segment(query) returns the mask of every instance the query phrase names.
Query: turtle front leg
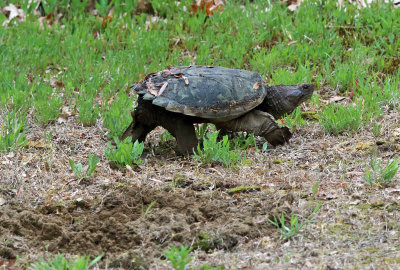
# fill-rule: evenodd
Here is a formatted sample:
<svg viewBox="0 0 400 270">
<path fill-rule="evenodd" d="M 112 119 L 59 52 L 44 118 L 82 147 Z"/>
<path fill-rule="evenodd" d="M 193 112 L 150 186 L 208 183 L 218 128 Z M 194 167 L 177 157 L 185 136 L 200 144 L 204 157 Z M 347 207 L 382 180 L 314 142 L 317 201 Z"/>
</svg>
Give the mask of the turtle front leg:
<svg viewBox="0 0 400 270">
<path fill-rule="evenodd" d="M 225 129 L 236 132 L 237 131 L 245 131 L 250 133 L 254 133 L 255 135 L 264 137 L 271 145 L 275 146 L 284 144 L 288 142 L 292 135 L 287 127 L 279 127 L 275 120 L 273 116 L 265 112 L 257 110 L 252 110 L 246 114 L 236 119 L 220 123 L 217 124 Z"/>
<path fill-rule="evenodd" d="M 152 131 L 155 127 L 153 126 L 148 126 L 140 122 L 137 118 L 135 112 L 131 113 L 133 119 L 131 124 L 128 127 L 123 134 L 121 138 L 123 140 L 130 136 L 132 137 L 132 142 L 134 142 L 137 140 L 140 142 L 144 142 L 148 133 Z"/>
</svg>

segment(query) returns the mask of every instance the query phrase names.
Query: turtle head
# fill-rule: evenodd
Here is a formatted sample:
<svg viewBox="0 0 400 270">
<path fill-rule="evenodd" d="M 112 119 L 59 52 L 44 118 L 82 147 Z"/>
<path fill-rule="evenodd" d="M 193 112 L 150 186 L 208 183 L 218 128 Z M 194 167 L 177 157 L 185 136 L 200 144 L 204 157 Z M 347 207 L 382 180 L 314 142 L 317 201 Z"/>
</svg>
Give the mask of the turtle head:
<svg viewBox="0 0 400 270">
<path fill-rule="evenodd" d="M 312 84 L 301 84 L 303 85 L 293 86 L 283 86 L 281 90 L 282 96 L 287 99 L 287 100 L 290 105 L 288 105 L 292 111 L 293 110 L 302 103 L 307 100 L 310 99 L 313 93 L 314 89 L 314 85 Z M 293 106 L 293 108 L 290 107 L 291 106 Z"/>
<path fill-rule="evenodd" d="M 294 110 L 302 103 L 307 100 L 311 98 L 314 90 L 314 84 L 302 84 L 300 85 L 280 85 L 272 86 L 268 87 L 267 94 L 263 102 L 258 109 L 265 111 L 271 114 L 276 118 L 280 118 L 285 114 L 290 114 Z"/>
</svg>

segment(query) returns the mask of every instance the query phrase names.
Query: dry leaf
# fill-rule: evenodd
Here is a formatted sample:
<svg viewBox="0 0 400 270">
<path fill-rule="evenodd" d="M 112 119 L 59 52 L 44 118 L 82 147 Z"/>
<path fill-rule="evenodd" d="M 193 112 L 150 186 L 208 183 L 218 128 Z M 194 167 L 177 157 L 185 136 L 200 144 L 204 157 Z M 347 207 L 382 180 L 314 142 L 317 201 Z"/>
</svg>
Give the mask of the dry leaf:
<svg viewBox="0 0 400 270">
<path fill-rule="evenodd" d="M 192 9 L 194 12 L 195 13 L 200 12 L 205 10 L 207 15 L 210 16 L 212 15 L 215 10 L 217 10 L 221 11 L 222 9 L 222 7 L 225 3 L 225 1 L 221 0 L 196 0 L 192 5 Z"/>
<path fill-rule="evenodd" d="M 9 6 L 4 7 L 4 9 L 3 9 L 6 16 L 8 15 L 8 18 L 3 22 L 2 26 L 5 26 L 10 23 L 11 20 L 15 18 L 19 19 L 20 22 L 25 20 L 26 17 L 23 10 L 22 9 L 18 9 L 15 5 L 11 4 L 7 5 Z"/>
<path fill-rule="evenodd" d="M 153 83 L 152 82 L 152 81 L 150 77 L 148 82 L 146 82 L 147 90 L 149 93 L 155 96 L 158 96 L 158 92 L 156 88 L 155 88 Z"/>
<path fill-rule="evenodd" d="M 260 87 L 262 84 L 262 82 L 256 82 L 253 86 L 253 90 L 257 91 Z"/>
<path fill-rule="evenodd" d="M 328 103 L 334 103 L 349 102 L 351 101 L 350 98 L 341 96 L 335 96 L 331 98 L 328 101 Z"/>
<path fill-rule="evenodd" d="M 6 200 L 4 198 L 0 197 L 0 206 L 4 205 L 6 202 Z"/>
<path fill-rule="evenodd" d="M 50 148 L 50 145 L 45 143 L 45 139 L 43 138 L 41 138 L 41 139 L 37 141 L 29 140 L 26 146 L 26 147 L 43 148 Z"/>
</svg>

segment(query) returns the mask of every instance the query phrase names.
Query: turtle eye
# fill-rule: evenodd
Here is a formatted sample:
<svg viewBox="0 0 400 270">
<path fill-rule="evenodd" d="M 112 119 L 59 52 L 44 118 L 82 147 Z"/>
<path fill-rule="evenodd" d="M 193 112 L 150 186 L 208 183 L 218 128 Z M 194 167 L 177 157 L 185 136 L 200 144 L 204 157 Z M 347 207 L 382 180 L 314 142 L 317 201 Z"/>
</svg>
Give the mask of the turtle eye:
<svg viewBox="0 0 400 270">
<path fill-rule="evenodd" d="M 307 90 L 308 88 L 309 90 L 309 85 L 307 84 L 305 85 L 303 85 L 303 89 Z"/>
</svg>

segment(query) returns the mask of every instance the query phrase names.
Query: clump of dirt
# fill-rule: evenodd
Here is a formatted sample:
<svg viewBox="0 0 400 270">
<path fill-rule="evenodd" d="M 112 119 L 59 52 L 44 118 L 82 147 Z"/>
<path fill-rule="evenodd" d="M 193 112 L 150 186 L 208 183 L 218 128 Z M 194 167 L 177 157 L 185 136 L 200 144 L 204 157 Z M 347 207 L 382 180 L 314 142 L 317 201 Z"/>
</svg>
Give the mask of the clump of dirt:
<svg viewBox="0 0 400 270">
<path fill-rule="evenodd" d="M 231 197 L 220 190 L 197 192 L 191 189 L 157 189 L 144 185 L 144 186 L 115 191 L 98 201 L 73 203 L 69 206 L 62 206 L 53 207 L 45 206 L 33 208 L 12 204 L 0 207 L 0 255 L 11 260 L 31 249 L 44 250 L 45 246 L 50 253 L 62 252 L 66 254 L 87 254 L 98 255 L 105 252 L 105 258 L 115 266 L 148 268 L 150 262 L 143 258 L 160 258 L 166 248 L 172 245 L 178 246 L 185 244 L 210 252 L 217 249 L 224 250 L 233 250 L 238 244 L 270 234 L 272 230 L 267 218 L 275 206 L 270 202 L 273 198 L 262 192 Z"/>
</svg>

